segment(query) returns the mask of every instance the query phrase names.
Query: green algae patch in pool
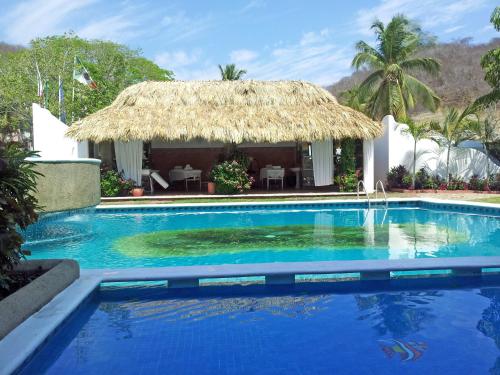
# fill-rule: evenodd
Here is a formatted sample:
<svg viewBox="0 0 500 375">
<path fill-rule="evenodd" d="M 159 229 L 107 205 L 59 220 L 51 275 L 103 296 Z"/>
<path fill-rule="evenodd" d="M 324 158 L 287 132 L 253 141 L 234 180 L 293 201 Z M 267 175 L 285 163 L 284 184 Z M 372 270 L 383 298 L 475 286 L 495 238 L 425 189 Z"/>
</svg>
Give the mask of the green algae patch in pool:
<svg viewBox="0 0 500 375">
<path fill-rule="evenodd" d="M 465 234 L 456 232 L 446 227 L 441 227 L 434 224 L 410 224 L 389 224 L 358 227 L 352 226 L 324 226 L 310 225 L 266 226 L 227 228 L 211 228 L 180 230 L 168 230 L 144 233 L 120 238 L 114 242 L 114 249 L 129 257 L 182 257 L 205 256 L 224 253 L 233 254 L 247 251 L 266 250 L 276 251 L 299 250 L 309 250 L 316 248 L 335 251 L 365 248 L 369 250 L 386 249 L 389 241 L 389 231 L 396 231 L 402 247 L 418 251 L 431 251 L 438 246 L 454 243 L 465 242 L 467 239 Z"/>
</svg>

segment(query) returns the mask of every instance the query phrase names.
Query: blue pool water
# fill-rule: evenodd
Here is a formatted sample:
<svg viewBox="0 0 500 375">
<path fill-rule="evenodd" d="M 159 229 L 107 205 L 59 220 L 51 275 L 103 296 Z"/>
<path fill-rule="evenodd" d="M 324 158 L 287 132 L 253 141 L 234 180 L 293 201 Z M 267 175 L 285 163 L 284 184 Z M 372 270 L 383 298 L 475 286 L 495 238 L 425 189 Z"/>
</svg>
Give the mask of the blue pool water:
<svg viewBox="0 0 500 375">
<path fill-rule="evenodd" d="M 43 219 L 26 231 L 24 248 L 31 251 L 31 258 L 72 258 L 78 260 L 82 268 L 116 268 L 243 263 L 410 258 L 500 255 L 500 212 L 492 208 L 488 211 L 474 210 L 468 212 L 459 210 L 450 211 L 445 207 L 427 207 L 416 204 L 396 205 L 386 210 L 380 206 L 368 210 L 360 205 L 345 206 L 316 204 L 304 206 L 215 208 L 183 209 L 85 211 Z"/>
<path fill-rule="evenodd" d="M 400 281 L 409 287 L 365 291 L 357 287 L 339 292 L 337 283 L 298 284 L 289 288 L 260 286 L 244 287 L 205 287 L 198 290 L 174 290 L 161 287 L 106 287 L 100 290 L 62 326 L 24 367 L 20 374 L 174 374 L 178 375 L 283 374 L 295 375 L 350 374 L 498 374 L 500 370 L 500 284 L 463 285 L 459 288 L 411 286 L 415 281 Z"/>
</svg>

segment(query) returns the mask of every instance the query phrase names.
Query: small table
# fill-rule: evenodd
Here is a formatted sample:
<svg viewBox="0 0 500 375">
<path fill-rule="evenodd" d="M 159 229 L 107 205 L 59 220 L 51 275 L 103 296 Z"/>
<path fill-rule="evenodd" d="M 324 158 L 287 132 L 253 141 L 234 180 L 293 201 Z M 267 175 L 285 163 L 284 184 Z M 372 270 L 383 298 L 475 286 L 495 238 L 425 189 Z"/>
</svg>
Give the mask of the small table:
<svg viewBox="0 0 500 375">
<path fill-rule="evenodd" d="M 269 191 L 269 181 L 270 179 L 277 180 L 281 180 L 281 186 L 283 190 L 283 181 L 285 168 L 280 168 L 266 167 L 260 169 L 260 173 L 259 178 L 261 185 L 263 184 L 263 180 L 266 179 L 267 181 L 267 188 Z"/>
<path fill-rule="evenodd" d="M 201 192 L 201 175 L 202 171 L 197 169 L 183 169 L 177 168 L 179 169 L 173 169 L 169 171 L 169 178 L 171 182 L 182 180 L 186 181 L 185 182 L 186 191 L 188 191 L 188 181 L 199 181 L 200 190 Z"/>
<path fill-rule="evenodd" d="M 296 177 L 296 182 L 295 189 L 300 189 L 300 174 L 301 168 L 299 167 L 292 167 L 294 168 L 290 168 L 290 171 L 294 172 Z"/>
</svg>

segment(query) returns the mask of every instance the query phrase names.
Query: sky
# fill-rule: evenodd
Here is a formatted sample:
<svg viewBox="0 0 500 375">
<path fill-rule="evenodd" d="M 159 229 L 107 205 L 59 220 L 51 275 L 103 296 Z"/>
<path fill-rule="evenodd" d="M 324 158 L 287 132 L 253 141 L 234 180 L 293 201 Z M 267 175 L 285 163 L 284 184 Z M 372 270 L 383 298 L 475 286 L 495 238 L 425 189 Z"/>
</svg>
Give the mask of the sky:
<svg viewBox="0 0 500 375">
<path fill-rule="evenodd" d="M 443 42 L 472 37 L 474 43 L 486 42 L 499 35 L 489 22 L 490 15 L 497 2 L 493 0 L 360 0 L 177 0 L 100 0 L 0 0 L 0 41 L 14 44 L 27 45 L 31 39 L 72 31 L 85 38 L 111 40 L 142 51 L 143 55 L 162 67 L 173 71 L 176 79 L 184 80 L 201 79 L 220 79 L 218 64 L 233 63 L 249 72 L 244 78 L 269 80 L 288 79 L 306 80 L 326 86 L 351 73 L 351 64 L 355 42 L 361 39 L 373 44 L 374 39 L 369 27 L 377 17 L 385 23 L 395 14 L 402 13 L 419 22 L 423 29 L 435 35 Z"/>
</svg>

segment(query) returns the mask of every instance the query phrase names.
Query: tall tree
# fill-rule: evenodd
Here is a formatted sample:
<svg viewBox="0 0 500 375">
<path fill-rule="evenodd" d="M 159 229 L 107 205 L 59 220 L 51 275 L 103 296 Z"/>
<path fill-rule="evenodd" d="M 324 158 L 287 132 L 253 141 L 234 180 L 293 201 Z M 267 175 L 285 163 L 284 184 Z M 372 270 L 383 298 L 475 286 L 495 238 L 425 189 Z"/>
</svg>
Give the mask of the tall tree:
<svg viewBox="0 0 500 375">
<path fill-rule="evenodd" d="M 365 67 L 370 69 L 371 73 L 361 84 L 359 89 L 362 95 L 367 95 L 368 99 L 366 111 L 372 118 L 381 120 L 385 115 L 392 115 L 398 120 L 406 119 L 408 110 L 411 110 L 418 102 L 433 112 L 439 106 L 440 100 L 431 88 L 410 74 L 419 71 L 435 74 L 439 73 L 440 65 L 435 59 L 424 57 L 417 57 L 416 54 L 422 45 L 422 32 L 403 15 L 397 15 L 386 25 L 379 21 L 374 22 L 371 28 L 374 30 L 377 40 L 375 48 L 363 41 L 359 41 L 356 45 L 357 53 L 352 62 L 352 66 L 358 69 Z"/>
<path fill-rule="evenodd" d="M 224 66 L 218 65 L 220 72 L 222 81 L 223 80 L 228 80 L 232 81 L 235 80 L 239 80 L 248 72 L 245 70 L 236 68 L 235 64 L 228 64 Z"/>
<path fill-rule="evenodd" d="M 446 148 L 447 153 L 446 166 L 446 176 L 448 183 L 450 180 L 449 166 L 450 160 L 450 152 L 452 147 L 457 147 L 462 141 L 473 139 L 473 129 L 477 126 L 478 118 L 475 112 L 475 106 L 469 106 L 460 113 L 456 108 L 449 108 L 443 121 L 439 122 L 434 121 L 429 124 L 432 130 L 431 140 L 432 139 L 442 147 Z"/>
<path fill-rule="evenodd" d="M 416 123 L 412 118 L 408 118 L 404 120 L 404 124 L 407 126 L 401 130 L 402 133 L 409 135 L 414 139 L 413 155 L 412 182 L 412 188 L 415 189 L 416 172 L 417 152 L 417 143 L 424 139 L 428 139 L 432 133 L 432 132 L 428 123 Z"/>
<path fill-rule="evenodd" d="M 498 116 L 496 105 L 493 104 L 486 108 L 484 118 L 482 118 L 478 121 L 471 123 L 470 131 L 471 133 L 471 137 L 481 143 L 482 143 L 486 157 L 486 166 L 487 182 L 490 178 L 490 147 L 499 142 L 500 142 L 500 122 Z"/>
<path fill-rule="evenodd" d="M 341 92 L 339 96 L 340 102 L 344 105 L 361 112 L 365 112 L 366 106 L 366 97 L 363 97 L 361 94 L 359 85 L 354 85 L 351 89 Z"/>
<path fill-rule="evenodd" d="M 481 59 L 481 65 L 485 73 L 485 81 L 492 87 L 492 91 L 482 96 L 475 101 L 475 105 L 483 108 L 500 101 L 500 46 L 487 52 Z M 500 6 L 497 6 L 492 13 L 490 20 L 496 30 L 500 32 Z"/>
<path fill-rule="evenodd" d="M 173 72 L 162 69 L 152 62 L 142 57 L 139 52 L 119 44 L 103 41 L 82 39 L 73 34 L 60 35 L 33 40 L 27 48 L 0 53 L 0 134 L 9 131 L 16 126 L 20 131 L 30 130 L 31 112 L 31 103 L 40 101 L 37 95 L 37 82 L 36 65 L 39 68 L 43 81 L 47 81 L 49 90 L 46 94 L 47 107 L 54 114 L 58 114 L 58 78 L 61 76 L 66 99 L 65 104 L 68 115 L 78 119 L 94 112 L 110 104 L 123 89 L 132 84 L 145 80 L 173 80 Z M 93 90 L 73 80 L 73 62 L 76 55 L 85 66 L 99 89 Z M 73 87 L 75 91 L 75 99 L 72 100 Z"/>
</svg>

